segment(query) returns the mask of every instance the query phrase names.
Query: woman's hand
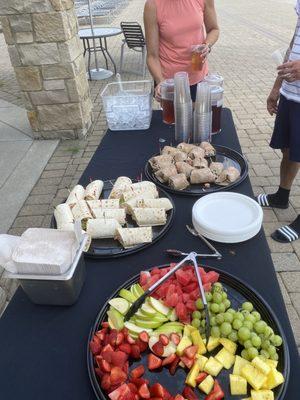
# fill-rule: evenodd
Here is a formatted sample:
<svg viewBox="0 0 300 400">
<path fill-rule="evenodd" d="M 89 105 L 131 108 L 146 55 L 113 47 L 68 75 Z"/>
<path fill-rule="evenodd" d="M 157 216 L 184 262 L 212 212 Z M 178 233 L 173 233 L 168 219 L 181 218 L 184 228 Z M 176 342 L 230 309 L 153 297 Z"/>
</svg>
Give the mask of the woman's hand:
<svg viewBox="0 0 300 400">
<path fill-rule="evenodd" d="M 202 63 L 204 64 L 207 59 L 207 58 L 211 51 L 211 46 L 208 44 L 206 43 L 200 46 L 204 46 L 201 50 L 200 52 L 203 60 Z"/>
<path fill-rule="evenodd" d="M 300 80 L 300 60 L 296 60 L 298 61 L 293 61 L 287 62 L 283 64 L 277 68 L 279 72 L 278 71 L 278 76 L 287 81 L 288 82 L 293 82 L 299 80 Z"/>
<path fill-rule="evenodd" d="M 161 102 L 161 82 L 157 84 L 155 88 L 154 95 L 155 99 L 159 102 Z"/>
<path fill-rule="evenodd" d="M 280 94 L 279 89 L 277 88 L 273 88 L 271 91 L 267 100 L 267 109 L 270 115 L 277 114 L 278 106 L 278 102 Z"/>
</svg>

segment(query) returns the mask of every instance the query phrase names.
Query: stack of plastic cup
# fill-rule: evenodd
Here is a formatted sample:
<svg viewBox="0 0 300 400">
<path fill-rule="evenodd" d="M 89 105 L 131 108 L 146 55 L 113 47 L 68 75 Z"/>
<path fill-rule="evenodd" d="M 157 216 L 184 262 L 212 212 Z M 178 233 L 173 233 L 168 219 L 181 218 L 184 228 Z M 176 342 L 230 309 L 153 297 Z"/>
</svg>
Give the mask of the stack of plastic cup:
<svg viewBox="0 0 300 400">
<path fill-rule="evenodd" d="M 174 100 L 175 122 L 175 140 L 179 142 L 189 142 L 192 138 L 192 126 L 193 122 L 192 115 L 192 103 L 188 75 L 186 72 L 177 72 L 174 77 L 175 88 L 174 93 Z"/>
<path fill-rule="evenodd" d="M 206 82 L 211 86 L 219 86 L 223 87 L 224 79 L 222 76 L 216 73 L 210 73 L 204 78 L 204 82 Z"/>
<path fill-rule="evenodd" d="M 195 105 L 194 110 L 194 118 L 193 141 L 195 143 L 200 143 L 204 141 L 209 142 L 211 141 L 212 125 L 212 117 L 211 94 L 211 89 L 208 83 L 202 82 L 197 85 L 197 93 Z"/>
</svg>

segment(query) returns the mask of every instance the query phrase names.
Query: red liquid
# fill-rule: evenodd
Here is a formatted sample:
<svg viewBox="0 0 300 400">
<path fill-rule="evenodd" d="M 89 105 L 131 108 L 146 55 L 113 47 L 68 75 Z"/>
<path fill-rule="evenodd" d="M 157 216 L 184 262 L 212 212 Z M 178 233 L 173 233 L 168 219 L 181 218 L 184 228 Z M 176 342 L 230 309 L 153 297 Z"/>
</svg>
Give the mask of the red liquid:
<svg viewBox="0 0 300 400">
<path fill-rule="evenodd" d="M 203 67 L 203 57 L 201 53 L 196 51 L 195 51 L 193 52 L 192 53 L 192 57 L 191 61 L 192 67 L 192 71 L 201 71 Z"/>
<path fill-rule="evenodd" d="M 217 133 L 221 131 L 221 122 L 222 106 L 218 107 L 216 106 L 212 106 L 212 132 L 213 134 Z"/>
<path fill-rule="evenodd" d="M 167 124 L 173 124 L 175 123 L 174 104 L 172 100 L 170 100 L 162 99 L 161 103 L 163 111 L 163 122 Z"/>
</svg>

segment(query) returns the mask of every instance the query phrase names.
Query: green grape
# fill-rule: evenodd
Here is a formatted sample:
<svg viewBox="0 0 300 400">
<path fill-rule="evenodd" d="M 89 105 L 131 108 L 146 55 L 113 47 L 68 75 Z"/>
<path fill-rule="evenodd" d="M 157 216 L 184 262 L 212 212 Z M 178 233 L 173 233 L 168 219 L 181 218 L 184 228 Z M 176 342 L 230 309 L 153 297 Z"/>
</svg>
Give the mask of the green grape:
<svg viewBox="0 0 300 400">
<path fill-rule="evenodd" d="M 215 316 L 214 316 L 210 318 L 210 325 L 213 326 L 217 325 L 216 318 Z"/>
<path fill-rule="evenodd" d="M 192 326 L 198 329 L 199 328 L 201 323 L 200 320 L 201 319 L 194 318 L 192 321 Z"/>
<path fill-rule="evenodd" d="M 260 351 L 260 355 L 266 359 L 269 359 L 270 355 L 269 355 L 268 351 L 267 351 L 263 349 Z"/>
<path fill-rule="evenodd" d="M 221 283 L 219 282 L 217 282 L 213 284 L 213 291 L 223 291 L 223 287 Z"/>
<path fill-rule="evenodd" d="M 261 345 L 262 349 L 267 350 L 268 350 L 268 349 L 271 344 L 269 340 L 263 340 Z"/>
<path fill-rule="evenodd" d="M 201 313 L 201 317 L 204 318 L 206 317 L 206 313 L 204 309 Z"/>
<path fill-rule="evenodd" d="M 238 330 L 243 326 L 243 322 L 242 321 L 238 319 L 234 319 L 233 323 L 232 324 L 234 329 Z"/>
<path fill-rule="evenodd" d="M 205 294 L 207 302 L 210 302 L 212 299 L 212 293 L 210 292 L 206 292 Z"/>
<path fill-rule="evenodd" d="M 220 293 L 216 292 L 215 291 L 212 297 L 213 302 L 219 304 L 222 302 L 222 295 Z"/>
<path fill-rule="evenodd" d="M 205 320 L 201 320 L 200 325 L 204 328 L 205 328 L 206 322 Z"/>
<path fill-rule="evenodd" d="M 241 312 L 236 312 L 235 315 L 235 319 L 240 319 L 238 320 L 244 321 L 245 317 L 244 316 Z M 229 310 L 226 311 L 229 312 Z"/>
<path fill-rule="evenodd" d="M 253 329 L 253 323 L 250 321 L 246 320 L 243 322 L 243 326 L 247 327 L 251 332 Z"/>
<path fill-rule="evenodd" d="M 250 361 L 249 357 L 248 352 L 245 348 L 244 350 L 242 350 L 241 354 L 242 358 L 244 358 L 246 360 Z"/>
<path fill-rule="evenodd" d="M 205 327 L 204 329 L 201 325 L 199 329 L 199 330 L 201 334 L 205 334 Z"/>
<path fill-rule="evenodd" d="M 252 341 L 249 339 L 245 341 L 244 344 L 245 349 L 248 349 L 252 347 Z"/>
<path fill-rule="evenodd" d="M 249 347 L 251 348 L 247 349 L 248 355 L 250 359 L 251 360 L 258 356 L 259 352 L 258 351 L 255 347 Z"/>
<path fill-rule="evenodd" d="M 222 312 L 221 314 L 217 314 L 216 317 L 216 321 L 218 325 L 219 323 L 219 325 L 223 323 L 224 321 L 224 315 Z"/>
<path fill-rule="evenodd" d="M 219 304 L 215 303 L 211 303 L 210 306 L 211 313 L 212 312 L 217 314 L 218 312 L 219 314 Z"/>
<path fill-rule="evenodd" d="M 256 321 L 258 321 L 262 318 L 261 317 L 260 313 L 256 311 L 252 311 L 251 314 L 252 315 L 255 317 Z"/>
<path fill-rule="evenodd" d="M 256 318 L 251 314 L 250 314 L 245 316 L 245 320 L 248 321 L 252 322 L 253 325 L 256 321 Z"/>
<path fill-rule="evenodd" d="M 204 306 L 202 301 L 203 300 L 199 298 L 199 299 L 196 300 L 196 303 L 195 303 L 198 310 L 203 310 Z"/>
<path fill-rule="evenodd" d="M 221 335 L 220 330 L 218 326 L 213 326 L 211 329 L 211 336 L 214 337 L 218 338 Z"/>
<path fill-rule="evenodd" d="M 201 317 L 201 313 L 199 311 L 194 311 L 192 314 L 192 318 L 195 319 L 193 318 L 200 319 Z"/>
<path fill-rule="evenodd" d="M 225 300 L 227 299 L 227 293 L 226 292 L 222 292 L 222 299 Z"/>
<path fill-rule="evenodd" d="M 252 312 L 253 310 L 253 304 L 249 302 L 244 302 L 242 305 L 242 309 L 248 311 L 248 312 Z"/>
<path fill-rule="evenodd" d="M 282 345 L 282 339 L 279 335 L 275 335 L 271 338 L 271 342 L 275 345 L 274 346 L 278 347 Z"/>
<path fill-rule="evenodd" d="M 230 308 L 229 309 L 228 308 L 226 312 L 229 313 L 231 313 L 235 315 L 236 315 L 236 311 L 234 309 Z"/>
<path fill-rule="evenodd" d="M 239 339 L 242 339 L 240 340 L 245 341 L 249 339 L 250 337 L 250 330 L 246 327 L 242 326 L 244 327 L 241 327 L 238 331 L 238 335 Z"/>
<path fill-rule="evenodd" d="M 220 331 L 222 335 L 227 336 L 231 333 L 232 329 L 231 324 L 227 322 L 223 322 L 220 327 Z"/>
<path fill-rule="evenodd" d="M 273 354 L 271 354 L 270 357 L 272 360 L 277 361 L 278 361 L 279 357 L 277 353 Z"/>
<path fill-rule="evenodd" d="M 227 322 L 232 323 L 233 321 L 233 314 L 231 313 L 225 312 L 224 315 L 224 321 Z"/>
<path fill-rule="evenodd" d="M 226 310 L 230 308 L 231 304 L 230 300 L 226 299 L 224 300 L 223 301 L 224 306 L 225 304 L 225 308 Z M 233 314 L 232 311 L 231 313 Z"/>
<path fill-rule="evenodd" d="M 266 325 L 264 332 L 265 337 L 267 338 L 272 337 L 270 336 L 274 334 L 274 333 L 273 329 L 271 327 L 267 326 Z"/>
<path fill-rule="evenodd" d="M 255 331 L 260 334 L 263 334 L 267 325 L 264 321 L 259 321 L 255 323 L 254 326 Z"/>
<path fill-rule="evenodd" d="M 220 313 L 224 313 L 225 311 L 225 306 L 222 302 L 220 305 L 219 303 L 219 311 Z"/>
<path fill-rule="evenodd" d="M 275 346 L 271 345 L 270 345 L 267 350 L 270 355 L 270 356 L 274 354 L 276 354 L 276 350 Z"/>
<path fill-rule="evenodd" d="M 228 335 L 228 339 L 234 342 L 237 342 L 238 338 L 237 332 L 238 331 L 234 330 Z"/>
<path fill-rule="evenodd" d="M 251 336 L 251 341 L 253 346 L 256 348 L 260 348 L 262 343 L 262 342 L 259 336 L 253 336 L 252 338 Z"/>
</svg>

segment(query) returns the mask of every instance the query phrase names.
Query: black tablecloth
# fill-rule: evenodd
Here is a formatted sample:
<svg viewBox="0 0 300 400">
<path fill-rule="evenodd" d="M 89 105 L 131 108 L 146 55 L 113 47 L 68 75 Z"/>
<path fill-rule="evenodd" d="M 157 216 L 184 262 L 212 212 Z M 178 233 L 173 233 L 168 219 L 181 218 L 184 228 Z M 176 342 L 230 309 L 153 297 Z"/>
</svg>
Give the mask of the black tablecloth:
<svg viewBox="0 0 300 400">
<path fill-rule="evenodd" d="M 18 289 L 0 322 L 0 398 L 4 400 L 54 400 L 91 400 L 95 398 L 89 382 L 86 366 L 86 343 L 90 328 L 99 309 L 110 294 L 123 282 L 143 268 L 166 263 L 171 261 L 163 252 L 168 248 L 176 248 L 186 251 L 194 250 L 201 251 L 205 250 L 199 239 L 193 237 L 186 232 L 185 224 L 191 222 L 191 209 L 196 198 L 174 196 L 176 211 L 174 225 L 162 240 L 142 252 L 122 258 L 111 260 L 86 260 L 87 278 L 78 302 L 72 307 L 49 307 L 33 305 L 27 298 L 22 289 Z M 244 243 L 233 245 L 216 245 L 223 255 L 222 261 L 210 261 L 209 263 L 234 274 L 251 284 L 269 303 L 284 327 L 289 345 L 291 360 L 291 375 L 286 400 L 295 400 L 299 398 L 300 372 L 298 353 L 274 270 L 264 233 L 260 232 L 254 239 Z M 104 138 L 100 146 L 80 180 L 81 184 L 87 184 L 91 178 L 112 179 L 120 175 L 126 175 L 135 178 L 141 175 L 146 161 L 152 154 L 158 152 L 158 138 L 165 138 L 169 143 L 173 136 L 173 127 L 162 126 L 160 114 L 155 112 L 150 130 L 140 132 L 109 132 Z M 214 144 L 222 144 L 240 151 L 238 140 L 230 112 L 226 110 L 223 114 L 223 132 L 213 139 Z M 252 190 L 248 178 L 234 191 L 252 196 Z"/>
</svg>

